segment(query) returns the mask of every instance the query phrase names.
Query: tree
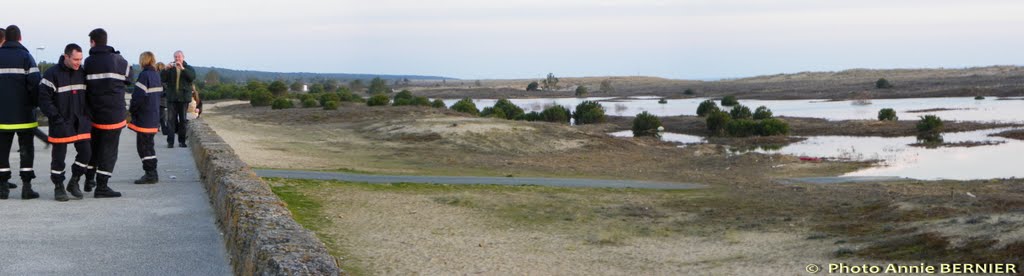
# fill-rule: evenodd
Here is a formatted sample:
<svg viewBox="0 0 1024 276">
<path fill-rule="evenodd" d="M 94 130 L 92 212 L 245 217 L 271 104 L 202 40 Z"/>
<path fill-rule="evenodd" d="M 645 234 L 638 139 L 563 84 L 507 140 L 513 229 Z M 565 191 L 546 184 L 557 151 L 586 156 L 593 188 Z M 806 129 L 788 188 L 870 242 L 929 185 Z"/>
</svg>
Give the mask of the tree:
<svg viewBox="0 0 1024 276">
<path fill-rule="evenodd" d="M 645 111 L 636 116 L 633 121 L 632 132 L 635 137 L 646 136 L 654 136 L 658 134 L 659 127 L 662 127 L 662 123 L 658 117 Z"/>
<path fill-rule="evenodd" d="M 765 106 L 759 106 L 755 111 L 753 115 L 753 119 L 756 120 L 770 119 L 773 115 L 772 111 Z"/>
<path fill-rule="evenodd" d="M 558 84 L 559 80 L 553 73 L 549 73 L 546 78 L 546 79 L 542 81 L 543 83 L 544 90 L 547 90 L 558 89 Z"/>
<path fill-rule="evenodd" d="M 403 90 L 398 93 L 395 96 L 393 100 L 393 106 L 411 105 L 412 101 L 414 98 L 410 90 Z"/>
<path fill-rule="evenodd" d="M 220 74 L 215 70 L 211 70 L 205 75 L 204 79 L 204 83 L 207 85 L 216 85 L 221 83 L 221 81 Z"/>
<path fill-rule="evenodd" d="M 404 78 L 403 77 L 402 82 L 404 86 L 409 86 L 411 82 L 408 78 Z"/>
<path fill-rule="evenodd" d="M 683 94 L 686 95 L 695 95 L 695 91 L 692 89 L 688 88 L 687 90 L 686 88 Z"/>
<path fill-rule="evenodd" d="M 294 79 L 289 88 L 293 92 L 302 92 L 303 86 L 304 85 L 301 80 L 297 79 L 295 81 Z"/>
<path fill-rule="evenodd" d="M 309 93 L 323 93 L 326 91 L 322 83 L 313 83 L 309 88 Z"/>
<path fill-rule="evenodd" d="M 926 115 L 921 117 L 921 120 L 917 123 L 916 127 L 918 131 L 917 140 L 927 144 L 935 144 L 942 143 L 943 139 L 941 133 L 945 127 L 940 117 L 933 115 Z"/>
<path fill-rule="evenodd" d="M 716 105 L 714 101 L 710 100 L 706 100 L 699 104 L 698 108 L 696 112 L 699 117 L 704 117 L 712 113 L 712 112 L 719 111 L 719 107 Z"/>
<path fill-rule="evenodd" d="M 355 80 L 350 81 L 349 86 L 353 92 L 358 92 L 362 91 L 365 87 L 365 85 L 361 79 L 355 79 Z"/>
<path fill-rule="evenodd" d="M 340 85 L 339 81 L 335 79 L 328 79 L 323 82 L 325 92 L 335 92 L 339 89 Z"/>
<path fill-rule="evenodd" d="M 743 105 L 736 105 L 731 109 L 730 114 L 732 118 L 737 120 L 744 119 L 751 119 L 752 115 L 751 110 L 747 107 Z"/>
<path fill-rule="evenodd" d="M 528 91 L 538 91 L 539 83 L 535 81 L 534 81 L 530 83 L 529 83 L 526 89 Z"/>
<path fill-rule="evenodd" d="M 282 81 L 278 80 L 273 82 L 268 86 L 268 90 L 276 97 L 281 97 L 285 95 L 287 93 L 288 89 L 287 85 Z"/>
<path fill-rule="evenodd" d="M 898 119 L 897 115 L 894 109 L 890 108 L 884 108 L 879 111 L 878 116 L 878 120 L 881 121 L 897 121 Z"/>
<path fill-rule="evenodd" d="M 564 123 L 570 123 L 571 113 L 568 109 L 563 106 L 557 104 L 543 110 L 540 114 L 541 120 L 549 122 Z"/>
<path fill-rule="evenodd" d="M 736 97 L 731 95 L 729 96 L 725 96 L 721 101 L 721 105 L 724 106 L 734 106 L 739 104 L 739 103 Z"/>
<path fill-rule="evenodd" d="M 450 109 L 455 111 L 460 112 L 471 114 L 475 116 L 479 114 L 479 110 L 471 99 L 467 97 L 457 102 L 450 107 Z"/>
<path fill-rule="evenodd" d="M 524 110 L 511 102 L 507 99 L 500 99 L 494 104 L 493 108 L 502 112 L 506 116 L 503 118 L 513 119 L 524 114 Z"/>
<path fill-rule="evenodd" d="M 369 93 L 372 94 L 385 93 L 389 93 L 391 92 L 387 85 L 385 81 L 379 77 L 374 77 L 376 78 L 372 79 L 369 88 Z"/>
<path fill-rule="evenodd" d="M 610 79 L 606 79 L 601 81 L 600 86 L 600 91 L 606 93 L 610 93 L 615 91 L 614 87 L 612 86 L 612 82 Z"/>
<path fill-rule="evenodd" d="M 706 126 L 709 131 L 712 135 L 720 135 L 724 134 L 725 127 L 732 119 L 729 113 L 723 111 L 717 110 L 719 111 L 714 111 L 709 114 L 706 119 Z"/>
<path fill-rule="evenodd" d="M 381 93 L 380 93 L 372 95 L 368 101 L 367 99 L 367 105 L 370 106 L 383 106 L 388 105 L 391 99 L 385 94 Z"/>
<path fill-rule="evenodd" d="M 893 87 L 893 86 L 888 80 L 884 78 L 881 78 L 877 80 L 875 86 L 878 89 L 888 89 Z"/>
<path fill-rule="evenodd" d="M 265 83 L 261 81 L 253 79 L 248 81 L 246 87 L 247 90 L 251 93 L 261 90 L 263 90 L 267 89 L 267 87 Z"/>
<path fill-rule="evenodd" d="M 587 93 L 588 95 L 588 91 L 586 87 L 581 85 L 575 89 L 575 96 L 578 97 L 582 97 L 586 96 Z"/>
<path fill-rule="evenodd" d="M 577 125 L 600 123 L 605 122 L 605 114 L 603 106 L 599 103 L 595 101 L 584 101 L 576 106 L 573 116 Z"/>
</svg>

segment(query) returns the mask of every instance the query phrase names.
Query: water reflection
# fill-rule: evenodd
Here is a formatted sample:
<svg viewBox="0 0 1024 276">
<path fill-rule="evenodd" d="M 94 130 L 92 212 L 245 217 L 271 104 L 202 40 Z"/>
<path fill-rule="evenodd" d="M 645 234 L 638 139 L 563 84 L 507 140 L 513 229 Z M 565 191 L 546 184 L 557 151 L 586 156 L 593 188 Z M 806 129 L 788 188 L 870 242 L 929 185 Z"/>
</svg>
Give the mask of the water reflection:
<svg viewBox="0 0 1024 276">
<path fill-rule="evenodd" d="M 881 160 L 879 166 L 850 173 L 843 176 L 892 176 L 922 179 L 954 179 L 959 180 L 1024 177 L 1024 171 L 1016 165 L 1020 154 L 1024 152 L 1024 142 L 1012 139 L 987 136 L 1009 129 L 995 129 L 956 133 L 945 133 L 943 137 L 946 143 L 977 142 L 1000 143 L 996 145 L 987 145 L 972 147 L 949 147 L 929 148 L 908 146 L 916 142 L 916 136 L 890 138 L 878 137 L 820 136 L 806 137 L 809 139 L 775 150 L 756 150 L 765 153 L 779 153 L 800 156 L 841 159 L 858 161 Z"/>
<path fill-rule="evenodd" d="M 748 100 L 740 99 L 740 103 L 752 109 L 763 105 L 771 109 L 775 116 L 804 117 L 822 118 L 832 120 L 876 119 L 878 111 L 883 108 L 893 108 L 904 121 L 928 114 L 935 114 L 946 120 L 973 121 L 1024 122 L 1024 101 L 990 98 L 983 100 L 976 100 L 972 97 L 948 97 L 944 98 L 878 99 L 859 104 L 849 101 L 807 100 Z M 541 111 L 544 107 L 556 104 L 566 106 L 571 110 L 582 101 L 589 100 L 602 101 L 608 115 L 617 116 L 633 116 L 644 111 L 660 116 L 695 115 L 697 106 L 707 98 L 671 99 L 665 104 L 658 104 L 659 97 L 645 96 L 626 98 L 597 97 L 581 98 L 555 98 L 511 99 L 512 102 L 528 111 Z M 478 99 L 474 101 L 479 109 L 493 105 L 497 99 Z M 952 109 L 909 114 L 909 110 Z M 450 106 L 459 99 L 449 99 L 444 102 Z"/>
</svg>

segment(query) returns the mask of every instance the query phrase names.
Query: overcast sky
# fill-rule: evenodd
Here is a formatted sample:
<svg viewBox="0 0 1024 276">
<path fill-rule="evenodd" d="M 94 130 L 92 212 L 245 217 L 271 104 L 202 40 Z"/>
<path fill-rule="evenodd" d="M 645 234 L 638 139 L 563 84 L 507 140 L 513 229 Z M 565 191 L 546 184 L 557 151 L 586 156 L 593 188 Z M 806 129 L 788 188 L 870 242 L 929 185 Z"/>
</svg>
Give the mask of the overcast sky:
<svg viewBox="0 0 1024 276">
<path fill-rule="evenodd" d="M 134 63 L 141 51 L 154 51 L 160 61 L 171 60 L 173 50 L 183 49 L 190 64 L 262 71 L 437 75 L 458 78 L 539 78 L 551 71 L 559 76 L 641 75 L 688 79 L 710 79 L 808 71 L 832 71 L 853 68 L 886 68 L 959 67 L 1024 64 L 1024 1 L 870 0 L 848 1 L 810 0 L 755 1 L 749 0 L 525 0 L 491 1 L 487 0 L 261 1 L 8 1 L 0 25 L 18 24 L 23 30 L 25 43 L 40 60 L 54 61 L 66 43 L 75 42 L 88 48 L 87 32 L 99 26 L 110 32 L 110 43 Z"/>
</svg>

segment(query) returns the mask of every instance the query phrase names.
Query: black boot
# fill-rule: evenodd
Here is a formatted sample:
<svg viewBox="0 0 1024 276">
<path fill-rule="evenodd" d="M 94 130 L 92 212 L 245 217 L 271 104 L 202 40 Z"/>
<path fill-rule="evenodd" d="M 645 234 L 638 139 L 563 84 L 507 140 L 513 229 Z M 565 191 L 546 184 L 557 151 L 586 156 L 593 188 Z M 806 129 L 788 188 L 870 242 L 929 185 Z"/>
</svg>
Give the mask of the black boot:
<svg viewBox="0 0 1024 276">
<path fill-rule="evenodd" d="M 112 198 L 121 197 L 121 193 L 117 192 L 113 190 L 108 186 L 107 179 L 103 178 L 98 179 L 96 188 L 94 194 L 94 198 Z"/>
<path fill-rule="evenodd" d="M 139 179 L 134 182 L 136 184 L 154 184 L 158 183 L 158 175 L 156 171 L 145 171 L 145 174 Z"/>
<path fill-rule="evenodd" d="M 77 176 L 73 176 L 70 180 L 67 185 L 66 191 L 72 196 L 76 199 L 83 199 L 84 197 L 83 193 L 82 192 L 79 188 L 79 184 L 78 183 L 80 178 Z"/>
<path fill-rule="evenodd" d="M 65 191 L 65 187 L 60 179 L 55 178 L 50 180 L 54 181 L 53 182 L 55 187 L 54 190 L 54 197 L 56 201 L 64 202 L 69 201 L 69 199 L 68 195 Z"/>
<path fill-rule="evenodd" d="M 95 179 L 87 177 L 84 184 L 84 191 L 87 192 L 92 192 L 93 190 L 97 185 L 97 183 Z"/>
<path fill-rule="evenodd" d="M 0 200 L 4 200 L 9 198 L 10 189 L 8 185 L 0 185 Z M 0 182 L 7 183 L 7 179 L 0 179 Z"/>
<path fill-rule="evenodd" d="M 6 184 L 9 190 L 10 189 L 16 189 L 18 186 L 15 184 L 10 182 L 6 182 Z"/>
<path fill-rule="evenodd" d="M 23 180 L 22 191 L 21 195 L 22 199 L 26 200 L 39 198 L 39 194 L 36 192 L 32 190 L 31 184 L 31 180 Z"/>
</svg>

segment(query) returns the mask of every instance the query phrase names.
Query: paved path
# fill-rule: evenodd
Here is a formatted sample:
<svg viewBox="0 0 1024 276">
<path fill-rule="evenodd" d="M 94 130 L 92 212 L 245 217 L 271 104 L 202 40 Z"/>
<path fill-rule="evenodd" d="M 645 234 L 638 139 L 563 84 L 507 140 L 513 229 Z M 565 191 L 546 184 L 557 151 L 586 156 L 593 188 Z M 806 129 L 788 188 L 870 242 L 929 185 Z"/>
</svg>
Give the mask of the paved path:
<svg viewBox="0 0 1024 276">
<path fill-rule="evenodd" d="M 111 183 L 112 188 L 124 194 L 123 198 L 109 199 L 96 199 L 88 192 L 85 199 L 60 202 L 53 200 L 53 186 L 49 179 L 50 150 L 45 148 L 36 139 L 35 168 L 37 176 L 33 184 L 41 199 L 20 200 L 20 180 L 15 173 L 14 180 L 19 186 L 8 200 L 0 200 L 0 275 L 230 275 L 231 271 L 223 238 L 215 222 L 214 214 L 199 178 L 190 150 L 181 148 L 168 149 L 163 141 L 165 137 L 158 134 L 156 140 L 161 183 L 153 185 L 137 185 L 130 183 L 142 175 L 141 162 L 135 150 L 135 133 L 124 128 L 120 142 L 119 157 Z M 18 166 L 17 146 L 15 142 L 11 164 Z M 69 147 L 68 165 L 73 163 L 74 149 Z"/>
<path fill-rule="evenodd" d="M 300 179 L 337 180 L 355 182 L 378 183 L 420 183 L 443 184 L 460 184 L 464 185 L 481 184 L 512 185 L 533 185 L 563 187 L 614 188 L 626 188 L 672 190 L 703 188 L 701 184 L 643 181 L 586 179 L 550 178 L 491 177 L 424 176 L 373 175 L 331 172 L 299 171 L 257 169 L 256 173 L 262 177 L 274 177 Z"/>
</svg>

